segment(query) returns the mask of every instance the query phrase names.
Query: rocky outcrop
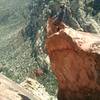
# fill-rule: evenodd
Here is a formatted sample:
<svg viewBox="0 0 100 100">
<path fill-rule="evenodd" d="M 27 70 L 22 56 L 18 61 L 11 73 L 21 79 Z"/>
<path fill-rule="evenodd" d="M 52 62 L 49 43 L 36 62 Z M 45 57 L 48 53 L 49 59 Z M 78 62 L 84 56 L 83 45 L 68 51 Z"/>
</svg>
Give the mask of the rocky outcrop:
<svg viewBox="0 0 100 100">
<path fill-rule="evenodd" d="M 18 84 L 12 81 L 6 77 L 4 75 L 0 74 L 0 100 L 49 100 L 53 99 L 51 100 L 57 100 L 53 97 L 52 97 L 46 92 L 44 87 L 35 80 L 28 78 L 22 83 L 20 84 Z"/>
<path fill-rule="evenodd" d="M 22 86 L 36 96 L 41 100 L 56 100 L 56 97 L 52 96 L 49 95 L 46 91 L 45 87 L 42 85 L 37 81 L 30 78 L 28 78 L 23 82 L 21 83 L 21 87 Z M 32 100 L 33 100 L 33 99 L 32 98 Z"/>
<path fill-rule="evenodd" d="M 99 35 L 100 31 L 100 1 L 98 0 L 63 0 L 63 3 L 67 4 L 66 5 L 65 16 L 64 21 L 65 21 L 67 25 L 69 25 L 75 29 L 79 29 L 87 32 L 98 33 Z"/>
<path fill-rule="evenodd" d="M 0 100 L 10 100 L 8 99 L 13 100 L 39 100 L 41 99 L 37 99 L 39 98 L 35 96 L 25 89 L 21 87 L 21 86 L 10 80 L 6 77 L 0 74 Z"/>
<path fill-rule="evenodd" d="M 59 25 L 55 25 L 54 22 L 55 21 L 51 18 L 49 18 L 47 24 L 47 36 L 45 46 L 47 50 L 47 52 L 50 58 L 51 66 L 52 69 L 57 78 L 59 85 L 58 84 L 59 89 L 58 94 L 58 100 L 100 100 L 100 74 L 99 76 L 100 70 L 100 62 L 99 64 L 100 56 L 100 36 L 93 35 L 90 33 L 83 32 L 74 30 L 68 26 L 66 26 L 62 21 Z"/>
</svg>

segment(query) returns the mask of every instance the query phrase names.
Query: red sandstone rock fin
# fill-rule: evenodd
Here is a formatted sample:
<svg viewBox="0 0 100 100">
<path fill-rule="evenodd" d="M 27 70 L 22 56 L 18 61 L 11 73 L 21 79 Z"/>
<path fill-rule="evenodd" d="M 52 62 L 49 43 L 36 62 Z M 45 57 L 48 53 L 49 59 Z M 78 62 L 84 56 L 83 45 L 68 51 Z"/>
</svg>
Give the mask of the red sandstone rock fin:
<svg viewBox="0 0 100 100">
<path fill-rule="evenodd" d="M 100 58 L 100 36 L 92 35 L 94 34 L 78 31 L 73 29 L 69 27 L 62 22 L 58 25 L 56 25 L 53 23 L 53 19 L 49 19 L 47 23 L 47 36 L 45 44 L 47 49 L 51 64 L 51 67 L 53 71 L 57 78 L 59 85 L 59 87 L 58 100 L 62 100 L 63 97 L 64 99 L 65 100 L 85 100 L 88 98 L 90 98 L 94 100 L 100 100 L 100 63 L 100 59 L 97 58 Z"/>
</svg>

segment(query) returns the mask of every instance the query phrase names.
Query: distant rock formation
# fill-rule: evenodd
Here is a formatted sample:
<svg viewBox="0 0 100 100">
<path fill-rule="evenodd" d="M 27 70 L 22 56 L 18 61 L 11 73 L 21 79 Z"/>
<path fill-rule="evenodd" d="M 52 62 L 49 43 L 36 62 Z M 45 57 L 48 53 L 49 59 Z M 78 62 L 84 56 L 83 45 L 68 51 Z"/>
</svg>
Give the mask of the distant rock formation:
<svg viewBox="0 0 100 100">
<path fill-rule="evenodd" d="M 100 0 L 65 0 L 66 4 L 65 2 L 66 6 L 65 21 L 68 26 L 69 24 L 72 28 L 77 29 L 77 28 L 86 32 L 88 32 L 100 34 Z"/>
<path fill-rule="evenodd" d="M 62 22 L 58 25 L 55 25 L 54 23 L 54 19 L 50 18 L 49 17 L 47 24 L 47 36 L 45 44 L 46 49 L 50 59 L 51 65 L 51 67 L 56 77 L 57 77 L 59 90 L 58 93 L 58 100 L 100 100 L 100 36 L 94 35 L 90 33 L 86 32 L 77 31 L 66 25 Z"/>
</svg>

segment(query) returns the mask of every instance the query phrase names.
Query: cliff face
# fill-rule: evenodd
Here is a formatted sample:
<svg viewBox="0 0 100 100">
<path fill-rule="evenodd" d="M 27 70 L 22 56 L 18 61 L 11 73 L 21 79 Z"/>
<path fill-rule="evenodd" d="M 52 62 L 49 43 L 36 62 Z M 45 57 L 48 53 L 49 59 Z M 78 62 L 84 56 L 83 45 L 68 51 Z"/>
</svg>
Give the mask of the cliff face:
<svg viewBox="0 0 100 100">
<path fill-rule="evenodd" d="M 28 6 L 30 1 L 28 0 L 19 0 L 15 1 L 11 0 L 1 0 L 0 3 L 0 36 L 0 68 L 0 72 L 4 74 L 14 80 L 18 82 L 22 81 L 23 80 L 26 75 L 27 77 L 26 71 L 33 65 L 32 62 L 33 62 L 31 56 L 30 57 L 32 51 L 31 47 L 31 43 L 29 39 L 26 41 L 25 42 L 24 38 L 22 34 L 22 30 L 24 29 L 26 22 L 27 24 L 28 18 Z"/>
<path fill-rule="evenodd" d="M 45 47 L 46 45 L 47 52 L 50 58 L 51 66 L 52 69 L 54 73 L 57 78 L 59 84 L 58 85 L 59 89 L 58 94 L 58 100 L 85 100 L 89 99 L 94 100 L 100 99 L 100 87 L 99 78 L 100 80 L 99 71 L 100 65 L 98 64 L 99 60 L 98 60 L 97 56 L 100 57 L 100 38 L 99 34 L 98 37 L 89 33 L 78 31 L 77 31 L 73 29 L 61 22 L 59 25 L 55 25 L 54 20 L 53 18 L 49 18 L 47 24 L 47 35 L 46 42 Z M 60 30 L 57 30 L 58 29 Z"/>
</svg>

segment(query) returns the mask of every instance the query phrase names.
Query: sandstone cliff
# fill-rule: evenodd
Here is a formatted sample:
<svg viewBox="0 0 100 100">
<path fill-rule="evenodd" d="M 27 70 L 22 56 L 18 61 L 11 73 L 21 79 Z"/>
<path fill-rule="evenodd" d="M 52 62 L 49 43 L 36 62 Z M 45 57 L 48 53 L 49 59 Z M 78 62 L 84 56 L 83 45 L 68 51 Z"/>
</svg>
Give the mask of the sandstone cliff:
<svg viewBox="0 0 100 100">
<path fill-rule="evenodd" d="M 57 78 L 59 84 L 58 85 L 59 89 L 58 94 L 58 100 L 100 100 L 100 74 L 99 76 L 100 70 L 100 62 L 99 64 L 100 58 L 100 36 L 94 35 L 90 33 L 86 32 L 77 31 L 64 24 L 63 22 L 60 22 L 59 25 L 55 25 L 55 22 L 53 18 L 49 18 L 47 22 L 47 32 L 45 46 L 47 50 L 47 52 L 50 58 L 51 66 L 52 69 Z"/>
</svg>

